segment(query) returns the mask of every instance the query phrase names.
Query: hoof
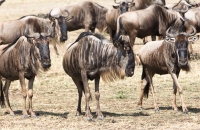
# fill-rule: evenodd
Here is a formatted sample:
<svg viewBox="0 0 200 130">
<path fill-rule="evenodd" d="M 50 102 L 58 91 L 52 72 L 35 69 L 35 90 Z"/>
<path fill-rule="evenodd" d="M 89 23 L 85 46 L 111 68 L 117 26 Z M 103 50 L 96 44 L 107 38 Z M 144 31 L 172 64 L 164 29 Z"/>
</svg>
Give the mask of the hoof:
<svg viewBox="0 0 200 130">
<path fill-rule="evenodd" d="M 184 114 L 188 114 L 188 110 L 187 110 L 182 113 Z"/>
<path fill-rule="evenodd" d="M 103 120 L 104 118 L 104 116 L 99 116 L 98 118 L 99 120 Z"/>
<path fill-rule="evenodd" d="M 28 115 L 24 115 L 23 118 L 29 118 L 29 116 Z"/>
<path fill-rule="evenodd" d="M 155 109 L 155 112 L 159 112 L 159 109 Z"/>
<path fill-rule="evenodd" d="M 14 112 L 13 114 L 10 114 L 10 116 L 15 116 Z"/>
<path fill-rule="evenodd" d="M 37 117 L 36 115 L 34 115 L 30 117 L 34 118 L 38 118 Z"/>
<path fill-rule="evenodd" d="M 143 110 L 141 106 L 138 110 L 142 111 Z"/>
<path fill-rule="evenodd" d="M 80 116 L 80 114 L 78 113 L 76 113 L 75 116 Z"/>
<path fill-rule="evenodd" d="M 87 120 L 90 121 L 92 121 L 92 118 L 88 118 L 87 116 Z"/>
</svg>

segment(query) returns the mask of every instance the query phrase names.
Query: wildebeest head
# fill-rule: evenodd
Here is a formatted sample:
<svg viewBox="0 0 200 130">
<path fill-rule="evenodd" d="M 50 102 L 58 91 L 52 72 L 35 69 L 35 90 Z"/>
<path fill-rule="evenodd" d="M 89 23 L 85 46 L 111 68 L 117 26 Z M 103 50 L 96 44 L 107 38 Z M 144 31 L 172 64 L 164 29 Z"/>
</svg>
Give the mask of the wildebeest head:
<svg viewBox="0 0 200 130">
<path fill-rule="evenodd" d="M 125 1 L 116 2 L 116 0 L 113 1 L 117 4 L 112 6 L 114 7 L 112 8 L 117 9 L 119 9 L 121 14 L 127 12 L 128 11 L 130 7 L 134 6 L 133 0 L 131 1 L 130 2 L 125 0 Z"/>
<path fill-rule="evenodd" d="M 68 39 L 67 30 L 67 21 L 69 21 L 74 17 L 70 17 L 69 12 L 66 10 L 63 12 L 60 11 L 60 9 L 56 9 L 58 8 L 51 10 L 49 15 L 49 19 L 54 21 L 56 19 L 58 23 L 60 30 L 61 34 L 60 38 L 60 42 L 64 42 Z"/>
<path fill-rule="evenodd" d="M 52 32 L 50 29 L 48 33 L 38 33 L 28 34 L 30 35 L 25 34 L 26 37 L 30 39 L 31 37 L 32 39 L 33 40 L 28 40 L 32 43 L 38 48 L 40 56 L 39 55 L 41 63 L 41 64 L 44 70 L 45 69 L 46 69 L 50 67 L 51 66 L 50 51 L 49 46 L 49 42 L 48 37 L 50 37 Z"/>
<path fill-rule="evenodd" d="M 123 67 L 124 65 L 126 76 L 131 77 L 129 76 L 133 76 L 135 67 L 135 63 L 134 54 L 132 47 L 130 45 L 129 41 L 129 37 L 127 36 L 122 35 L 119 39 L 120 39 L 120 44 L 114 44 L 116 48 L 117 47 L 118 48 L 124 57 L 128 58 L 128 60 L 125 60 L 128 62 L 123 61 L 122 59 L 121 64 Z"/>
<path fill-rule="evenodd" d="M 166 36 L 165 41 L 169 42 L 176 45 L 174 45 L 175 54 L 172 54 L 172 58 L 173 57 L 177 56 L 177 60 L 178 64 L 179 67 L 183 68 L 187 66 L 188 66 L 188 59 L 189 55 L 188 50 L 188 42 L 193 42 L 197 40 L 198 40 L 199 36 L 200 35 L 195 35 L 197 31 L 196 30 L 193 26 L 191 26 L 193 29 L 193 33 L 189 34 L 188 34 L 184 32 L 183 32 L 176 34 L 171 34 L 169 33 L 170 27 L 166 32 L 167 38 Z"/>
<path fill-rule="evenodd" d="M 184 0 L 180 0 L 172 9 L 175 11 L 182 13 L 186 13 L 189 9 L 190 8 L 194 6 L 194 5 L 188 3 L 189 1 Z"/>
</svg>

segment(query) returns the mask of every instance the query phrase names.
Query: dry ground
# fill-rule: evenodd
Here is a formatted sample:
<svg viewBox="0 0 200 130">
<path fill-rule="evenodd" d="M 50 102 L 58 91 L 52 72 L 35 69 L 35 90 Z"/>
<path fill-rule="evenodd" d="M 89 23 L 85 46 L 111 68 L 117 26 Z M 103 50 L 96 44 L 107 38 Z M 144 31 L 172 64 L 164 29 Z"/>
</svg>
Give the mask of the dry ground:
<svg viewBox="0 0 200 130">
<path fill-rule="evenodd" d="M 180 111 L 176 114 L 172 109 L 172 80 L 169 75 L 161 76 L 157 74 L 154 78 L 155 93 L 157 98 L 157 102 L 160 107 L 160 112 L 156 113 L 154 111 L 151 93 L 148 100 L 144 98 L 143 111 L 140 111 L 136 108 L 140 90 L 140 86 L 141 66 L 136 66 L 134 76 L 123 80 L 108 84 L 101 82 L 100 87 L 101 98 L 100 99 L 101 108 L 105 117 L 104 120 L 98 120 L 95 116 L 96 103 L 93 95 L 93 100 L 89 103 L 95 119 L 89 123 L 83 115 L 77 117 L 74 116 L 77 104 L 77 90 L 70 77 L 66 75 L 62 67 L 62 57 L 64 54 L 66 48 L 66 44 L 73 42 L 82 30 L 69 32 L 69 40 L 63 45 L 57 46 L 60 52 L 60 56 L 56 56 L 51 45 L 51 51 L 52 67 L 48 72 L 38 75 L 34 84 L 34 98 L 33 96 L 34 109 L 38 116 L 37 118 L 32 118 L 24 119 L 21 114 L 22 106 L 22 100 L 20 92 L 21 91 L 17 81 L 13 82 L 10 89 L 10 95 L 11 105 L 16 115 L 13 117 L 6 113 L 6 108 L 0 109 L 0 129 L 4 130 L 13 129 L 36 129 L 40 130 L 59 129 L 92 129 L 125 129 L 132 130 L 139 129 L 144 130 L 151 129 L 155 129 L 159 130 L 164 129 L 175 130 L 179 129 L 183 130 L 190 129 L 195 130 L 200 129 L 200 91 L 199 87 L 200 83 L 200 73 L 199 69 L 200 65 L 200 61 L 196 59 L 191 61 L 192 70 L 189 73 L 181 72 L 179 80 L 183 88 L 185 98 L 185 102 L 190 112 L 186 115 L 182 113 L 180 99 L 178 95 L 177 102 Z M 0 22 L 16 19 L 24 15 L 31 14 L 48 12 L 51 8 L 65 4 L 80 2 L 82 0 L 74 0 L 72 1 L 66 0 L 7 0 L 0 8 Z M 110 9 L 113 2 L 112 0 L 103 0 L 99 1 L 95 0 L 100 4 Z M 200 47 L 200 40 L 194 44 L 195 53 L 198 52 Z M 139 49 L 142 45 L 141 39 L 137 39 L 136 44 L 136 48 Z M 89 81 L 92 94 L 94 91 L 93 81 Z M 82 110 L 84 110 L 85 102 L 83 97 L 82 106 Z M 167 3 L 174 2 L 178 1 L 167 1 Z"/>
</svg>

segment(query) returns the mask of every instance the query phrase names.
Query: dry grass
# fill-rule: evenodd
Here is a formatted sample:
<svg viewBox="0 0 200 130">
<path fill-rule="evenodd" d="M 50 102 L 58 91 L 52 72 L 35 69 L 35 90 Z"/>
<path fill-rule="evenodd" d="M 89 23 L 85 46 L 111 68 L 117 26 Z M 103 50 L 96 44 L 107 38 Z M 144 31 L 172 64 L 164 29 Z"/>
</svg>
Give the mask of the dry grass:
<svg viewBox="0 0 200 130">
<path fill-rule="evenodd" d="M 191 61 L 192 71 L 188 73 L 181 72 L 179 80 L 184 90 L 185 102 L 190 112 L 186 115 L 181 112 L 181 104 L 179 96 L 177 94 L 177 102 L 180 111 L 176 113 L 171 109 L 172 101 L 172 81 L 169 75 L 161 76 L 157 74 L 154 78 L 154 84 L 156 93 L 157 102 L 160 107 L 160 112 L 156 113 L 154 112 L 152 96 L 150 95 L 148 100 L 144 98 L 144 105 L 143 103 L 144 110 L 140 112 L 137 108 L 137 102 L 139 97 L 140 87 L 141 66 L 136 66 L 134 77 L 108 84 L 100 83 L 100 91 L 101 95 L 100 102 L 102 111 L 105 116 L 104 120 L 98 120 L 95 116 L 96 103 L 94 99 L 89 103 L 95 119 L 91 122 L 86 121 L 84 115 L 78 116 L 79 117 L 74 116 L 77 104 L 77 90 L 70 77 L 66 75 L 62 67 L 62 57 L 64 54 L 66 44 L 73 42 L 82 30 L 79 30 L 69 33 L 69 40 L 63 45 L 58 46 L 60 56 L 56 56 L 51 45 L 51 52 L 52 66 L 50 70 L 37 76 L 34 85 L 34 98 L 33 96 L 34 109 L 38 116 L 37 118 L 32 118 L 24 119 L 21 114 L 22 106 L 22 98 L 20 93 L 21 91 L 17 81 L 13 82 L 10 89 L 10 97 L 11 105 L 16 115 L 13 117 L 6 113 L 6 108 L 0 109 L 0 129 L 4 130 L 13 129 L 38 129 L 42 130 L 57 129 L 87 129 L 91 130 L 104 129 L 126 129 L 130 130 L 141 129 L 141 130 L 148 129 L 155 129 L 159 130 L 164 129 L 193 129 L 195 130 L 200 129 L 200 92 L 199 88 L 200 82 L 200 73 L 199 71 L 200 61 L 196 60 Z M 47 13 L 51 8 L 65 4 L 75 3 L 82 0 L 65 1 L 67 0 L 18 0 L 14 1 L 8 0 L 0 7 L 0 18 L 1 22 L 16 19 L 24 15 L 36 13 Z M 108 1 L 104 0 L 100 1 L 95 0 L 100 4 L 110 9 L 113 2 L 112 0 Z M 93 80 L 89 82 L 92 93 L 94 91 L 94 87 Z M 196 53 L 199 49 L 199 41 L 194 44 Z M 82 110 L 84 110 L 85 102 L 83 97 L 82 106 Z M 143 45 L 136 45 L 136 50 L 139 49 Z M 136 43 L 142 43 L 141 39 L 137 39 Z"/>
</svg>

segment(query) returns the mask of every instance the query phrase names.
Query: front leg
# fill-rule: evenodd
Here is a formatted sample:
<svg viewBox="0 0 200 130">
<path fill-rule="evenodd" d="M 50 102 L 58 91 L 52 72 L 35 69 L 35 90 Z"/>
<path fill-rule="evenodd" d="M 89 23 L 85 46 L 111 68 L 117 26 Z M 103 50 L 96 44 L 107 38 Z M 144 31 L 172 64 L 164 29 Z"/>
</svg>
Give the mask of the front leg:
<svg viewBox="0 0 200 130">
<path fill-rule="evenodd" d="M 95 92 L 96 104 L 97 106 L 96 113 L 99 119 L 103 119 L 104 117 L 100 109 L 100 105 L 99 100 L 100 96 L 99 89 L 99 85 L 100 75 L 98 75 L 95 79 Z"/>
<path fill-rule="evenodd" d="M 176 76 L 178 76 L 176 71 L 177 71 L 175 68 L 173 69 L 169 66 L 168 65 L 168 69 L 171 76 L 175 84 L 178 89 L 180 97 L 181 97 L 182 107 L 183 112 L 186 113 L 188 112 L 188 110 L 184 102 L 183 93 L 182 87 L 180 85 L 178 81 L 178 77 Z"/>
<path fill-rule="evenodd" d="M 27 93 L 25 83 L 24 72 L 19 72 L 19 79 L 21 87 L 21 89 L 22 97 L 24 102 L 23 105 L 24 103 L 22 113 L 25 119 L 26 118 L 28 117 L 28 114 L 26 108 L 26 103 Z"/>
<path fill-rule="evenodd" d="M 28 91 L 29 105 L 29 112 L 31 116 L 32 117 L 36 117 L 36 115 L 34 111 L 33 112 L 32 104 L 33 90 L 33 84 L 35 77 L 34 75 L 31 79 L 29 79 L 28 87 Z"/>
<path fill-rule="evenodd" d="M 89 99 L 90 101 L 91 97 L 88 81 L 87 74 L 85 70 L 81 70 L 81 75 L 84 87 L 85 94 L 86 104 L 86 112 L 85 117 L 86 115 L 87 120 L 92 120 L 92 116 L 90 110 L 89 103 Z"/>
</svg>

